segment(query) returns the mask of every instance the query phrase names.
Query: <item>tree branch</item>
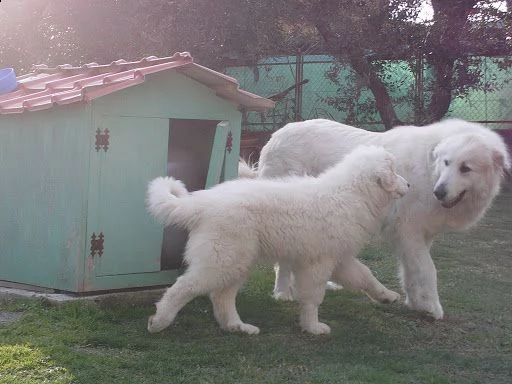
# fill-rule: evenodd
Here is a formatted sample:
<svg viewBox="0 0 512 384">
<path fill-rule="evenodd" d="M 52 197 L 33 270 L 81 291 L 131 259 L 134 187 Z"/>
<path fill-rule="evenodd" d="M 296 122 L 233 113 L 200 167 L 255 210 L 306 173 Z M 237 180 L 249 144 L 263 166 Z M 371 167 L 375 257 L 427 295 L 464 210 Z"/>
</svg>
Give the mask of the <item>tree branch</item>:
<svg viewBox="0 0 512 384">
<path fill-rule="evenodd" d="M 386 86 L 378 76 L 369 59 L 362 48 L 358 46 L 339 43 L 346 42 L 350 39 L 339 38 L 330 26 L 329 21 L 332 16 L 336 14 L 335 9 L 331 8 L 337 6 L 336 2 L 332 2 L 325 0 L 317 3 L 317 6 L 313 7 L 314 11 L 311 14 L 314 19 L 314 24 L 328 47 L 334 51 L 342 58 L 346 58 L 356 73 L 364 82 L 374 95 L 377 110 L 381 118 L 386 130 L 387 130 L 402 123 L 398 117 L 394 108 L 393 103 Z"/>
</svg>

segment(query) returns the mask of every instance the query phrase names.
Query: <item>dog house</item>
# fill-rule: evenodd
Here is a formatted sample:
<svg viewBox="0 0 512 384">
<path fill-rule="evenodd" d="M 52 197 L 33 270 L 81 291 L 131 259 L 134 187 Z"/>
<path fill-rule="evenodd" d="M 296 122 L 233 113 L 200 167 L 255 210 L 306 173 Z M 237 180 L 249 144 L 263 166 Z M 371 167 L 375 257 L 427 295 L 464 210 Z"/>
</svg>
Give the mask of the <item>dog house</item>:
<svg viewBox="0 0 512 384">
<path fill-rule="evenodd" d="M 240 89 L 236 80 L 195 63 L 188 53 L 162 58 L 150 57 L 134 62 L 120 60 L 107 65 L 90 64 L 80 67 L 64 65 L 53 68 L 36 65 L 34 72 L 18 77 L 17 89 L 0 97 L 0 286 L 24 285 L 78 293 L 170 284 L 177 275 L 186 234 L 172 229 L 162 229 L 145 210 L 145 195 L 148 182 L 157 176 L 172 175 L 184 181 L 190 190 L 206 188 L 236 176 L 243 110 L 263 111 L 274 106 L 273 102 Z"/>
</svg>

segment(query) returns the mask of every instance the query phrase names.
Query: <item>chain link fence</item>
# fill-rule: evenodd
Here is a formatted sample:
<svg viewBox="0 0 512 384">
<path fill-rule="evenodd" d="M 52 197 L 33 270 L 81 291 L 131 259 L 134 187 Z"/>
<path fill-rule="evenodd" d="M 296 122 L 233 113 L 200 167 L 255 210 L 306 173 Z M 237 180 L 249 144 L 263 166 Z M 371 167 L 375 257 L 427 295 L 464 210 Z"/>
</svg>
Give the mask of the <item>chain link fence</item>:
<svg viewBox="0 0 512 384">
<path fill-rule="evenodd" d="M 341 63 L 329 55 L 295 55 L 269 58 L 262 60 L 254 67 L 231 67 L 226 70 L 227 74 L 236 78 L 243 89 L 274 100 L 277 106 L 266 113 L 246 113 L 244 120 L 245 131 L 260 132 L 273 132 L 289 122 L 317 118 L 326 118 L 368 129 L 379 131 L 385 129 L 375 106 L 375 101 L 372 93 L 350 67 Z M 453 98 L 447 116 L 462 118 L 466 120 L 480 122 L 494 129 L 512 129 L 512 57 L 489 57 L 473 56 L 456 65 L 464 65 L 466 70 L 458 73 L 464 73 L 455 77 L 456 86 L 453 92 Z M 433 84 L 432 70 L 423 56 L 410 61 L 391 60 L 374 62 L 380 77 L 386 85 L 393 102 L 393 106 L 400 120 L 406 124 L 414 124 L 418 122 L 418 117 L 430 101 Z"/>
</svg>

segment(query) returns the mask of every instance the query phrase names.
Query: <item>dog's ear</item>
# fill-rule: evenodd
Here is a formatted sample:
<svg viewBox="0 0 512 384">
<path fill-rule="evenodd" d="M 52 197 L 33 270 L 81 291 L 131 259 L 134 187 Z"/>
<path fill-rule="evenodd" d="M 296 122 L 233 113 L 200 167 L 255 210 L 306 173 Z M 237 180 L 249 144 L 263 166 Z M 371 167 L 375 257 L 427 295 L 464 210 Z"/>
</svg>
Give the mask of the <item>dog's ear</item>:
<svg viewBox="0 0 512 384">
<path fill-rule="evenodd" d="M 504 156 L 501 152 L 494 150 L 492 154 L 493 166 L 494 164 L 495 169 L 499 170 L 506 169 L 505 166 L 505 160 Z"/>
<path fill-rule="evenodd" d="M 440 147 L 440 143 L 437 144 L 437 145 L 432 148 L 431 149 L 428 153 L 429 158 L 428 159 L 429 163 L 434 163 L 437 159 L 439 157 Z"/>
<path fill-rule="evenodd" d="M 395 173 L 389 168 L 385 168 L 387 169 L 384 169 L 378 173 L 378 178 L 377 180 L 379 184 L 384 190 L 388 192 L 392 192 L 395 190 L 396 186 L 396 178 Z"/>
<path fill-rule="evenodd" d="M 511 167 L 510 160 L 507 155 L 509 155 L 496 150 L 494 150 L 492 154 L 492 159 L 494 168 L 499 172 L 504 172 L 502 173 L 506 176 L 510 176 L 511 171 L 512 171 Z"/>
</svg>

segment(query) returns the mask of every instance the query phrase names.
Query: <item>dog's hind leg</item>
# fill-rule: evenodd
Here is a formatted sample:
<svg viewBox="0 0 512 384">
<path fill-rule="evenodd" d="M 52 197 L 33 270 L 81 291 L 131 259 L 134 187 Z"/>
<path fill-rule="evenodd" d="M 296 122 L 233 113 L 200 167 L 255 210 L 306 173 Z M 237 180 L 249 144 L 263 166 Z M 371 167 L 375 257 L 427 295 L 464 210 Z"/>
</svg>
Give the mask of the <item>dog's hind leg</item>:
<svg viewBox="0 0 512 384">
<path fill-rule="evenodd" d="M 275 275 L 275 283 L 274 287 L 273 294 L 274 299 L 284 301 L 292 301 L 295 299 L 294 294 L 294 278 L 290 266 L 285 263 L 281 263 L 274 265 Z"/>
<path fill-rule="evenodd" d="M 160 301 L 156 305 L 157 309 L 156 314 L 150 317 L 148 321 L 148 332 L 155 333 L 161 331 L 170 325 L 179 311 L 189 302 L 193 299 L 207 292 L 207 287 L 205 287 L 200 275 L 189 270 L 179 277 L 173 285 L 167 289 Z"/>
<path fill-rule="evenodd" d="M 400 294 L 390 290 L 377 280 L 368 267 L 355 258 L 351 258 L 348 260 L 344 260 L 337 265 L 332 274 L 332 279 L 337 283 L 350 290 L 358 291 L 360 290 L 365 293 L 373 300 L 385 303 L 395 302 L 400 299 Z"/>
<path fill-rule="evenodd" d="M 260 330 L 258 327 L 242 322 L 236 308 L 236 296 L 240 286 L 241 286 L 246 279 L 241 279 L 240 281 L 219 290 L 215 291 L 210 294 L 210 298 L 212 302 L 215 317 L 220 327 L 226 331 L 235 332 L 243 332 L 249 334 L 258 334 Z"/>
</svg>

